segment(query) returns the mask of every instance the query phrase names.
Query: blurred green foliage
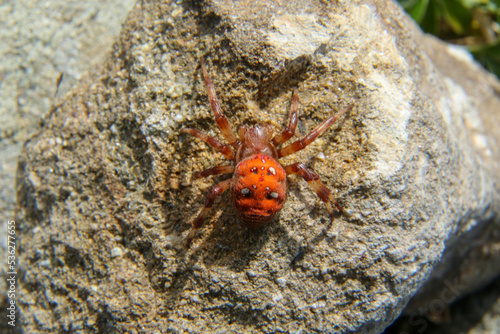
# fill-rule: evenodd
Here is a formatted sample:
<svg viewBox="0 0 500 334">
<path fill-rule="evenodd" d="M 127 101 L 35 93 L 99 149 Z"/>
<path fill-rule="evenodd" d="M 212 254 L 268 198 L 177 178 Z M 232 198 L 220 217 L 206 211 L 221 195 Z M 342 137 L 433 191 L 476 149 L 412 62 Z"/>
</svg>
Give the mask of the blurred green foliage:
<svg viewBox="0 0 500 334">
<path fill-rule="evenodd" d="M 415 20 L 420 25 L 423 30 L 451 43 L 462 45 L 466 46 L 478 61 L 482 63 L 487 69 L 494 73 L 500 78 L 500 0 L 398 0 L 403 7 Z"/>
</svg>

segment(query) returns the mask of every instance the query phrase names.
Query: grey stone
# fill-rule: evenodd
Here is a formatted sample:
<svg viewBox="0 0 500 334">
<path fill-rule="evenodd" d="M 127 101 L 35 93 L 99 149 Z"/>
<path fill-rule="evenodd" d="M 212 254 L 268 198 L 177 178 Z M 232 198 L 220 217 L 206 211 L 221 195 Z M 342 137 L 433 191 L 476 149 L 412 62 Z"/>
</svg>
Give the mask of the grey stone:
<svg viewBox="0 0 500 334">
<path fill-rule="evenodd" d="M 132 6 L 132 0 L 103 1 L 91 0 L 87 1 L 23 0 L 7 0 L 0 3 L 0 146 L 0 211 L 2 215 L 0 223 L 0 262 L 5 264 L 7 260 L 7 223 L 14 217 L 16 199 L 15 182 L 18 156 L 24 143 L 30 134 L 38 130 L 42 116 L 47 114 L 57 99 L 62 98 L 81 77 L 100 64 L 109 52 L 127 13 Z M 1 317 L 5 320 L 5 311 L 8 300 L 3 292 L 0 299 Z M 39 323 L 43 325 L 46 314 L 35 313 Z M 0 332 L 13 328 L 4 321 L 0 325 Z M 56 96 L 57 80 L 61 73 L 65 74 Z M 5 291 L 5 281 L 0 279 L 0 291 Z M 1 266 L 0 271 L 3 277 L 6 271 L 6 266 Z M 51 262 L 40 261 L 47 265 Z"/>
<path fill-rule="evenodd" d="M 7 0 L 0 5 L 0 24 L 1 36 L 0 51 L 2 58 L 0 65 L 0 114 L 2 118 L 0 125 L 0 155 L 2 159 L 0 179 L 1 188 L 0 199 L 0 209 L 7 217 L 13 217 L 15 198 L 14 186 L 17 157 L 24 142 L 33 129 L 37 128 L 43 115 L 47 114 L 57 97 L 61 97 L 83 76 L 89 71 L 101 64 L 105 56 L 110 50 L 126 14 L 132 6 L 132 0 L 103 2 L 94 0 L 84 2 L 72 0 L 63 2 L 46 0 L 33 2 L 28 0 Z M 57 93 L 57 80 L 61 73 L 64 74 Z"/>
<path fill-rule="evenodd" d="M 490 304 L 488 309 L 483 313 L 479 321 L 478 321 L 473 325 L 468 333 L 471 334 L 494 334 L 500 332 L 500 300 L 498 292 L 499 288 L 497 283 L 496 289 L 497 295 L 493 295 L 497 298 Z M 491 297 L 486 296 L 482 299 L 486 301 L 491 301 Z M 476 303 L 470 303 L 475 306 Z"/>
<path fill-rule="evenodd" d="M 120 37 L 105 65 L 71 92 L 45 119 L 42 130 L 27 142 L 20 160 L 18 175 L 18 220 L 23 221 L 20 262 L 26 274 L 20 282 L 20 306 L 27 331 L 35 329 L 41 312 L 54 321 L 43 324 L 53 331 L 72 330 L 70 317 L 78 319 L 78 326 L 109 332 L 184 332 L 379 332 L 392 322 L 427 279 L 431 278 L 412 302 L 419 306 L 431 292 L 457 282 L 457 294 L 463 294 L 490 281 L 499 271 L 495 245 L 499 222 L 499 135 L 500 83 L 474 63 L 466 52 L 425 36 L 394 2 L 380 1 L 349 2 L 299 1 L 252 2 L 215 0 L 204 2 L 142 2 L 130 13 Z M 200 57 L 205 58 L 224 111 L 233 127 L 253 121 L 266 122 L 282 127 L 287 123 L 292 87 L 298 87 L 302 106 L 298 135 L 305 136 L 314 126 L 336 111 L 353 103 L 356 107 L 335 127 L 306 149 L 282 161 L 307 161 L 351 215 L 338 214 L 332 224 L 323 206 L 304 181 L 292 177 L 287 202 L 278 220 L 255 232 L 239 223 L 225 193 L 188 249 L 185 244 L 190 231 L 188 222 L 195 218 L 214 179 L 194 180 L 193 171 L 227 163 L 203 143 L 178 133 L 182 127 L 194 127 L 218 135 L 198 66 Z M 50 275 L 33 264 L 49 258 L 53 266 Z M 110 260 L 111 250 L 118 246 L 128 255 Z M 456 256 L 466 259 L 457 267 Z M 321 151 L 324 159 L 313 159 Z"/>
<path fill-rule="evenodd" d="M 386 334 L 406 333 L 411 334 L 423 333 L 430 334 L 452 334 L 457 333 L 480 334 L 494 334 L 500 332 L 500 321 L 499 317 L 500 311 L 500 279 L 471 295 L 464 296 L 450 305 L 447 305 L 438 298 L 431 304 L 432 308 L 431 312 L 419 312 L 418 310 L 407 316 L 403 315 L 389 327 L 385 331 Z"/>
<path fill-rule="evenodd" d="M 456 112 L 460 117 L 450 124 L 449 131 L 455 141 L 459 144 L 447 156 L 455 156 L 457 177 L 450 185 L 458 185 L 462 187 L 450 188 L 448 211 L 451 215 L 453 224 L 448 227 L 444 242 L 445 250 L 440 261 L 425 284 L 414 297 L 404 312 L 410 314 L 422 309 L 429 309 L 430 305 L 437 300 L 447 303 L 456 301 L 462 296 L 473 292 L 490 282 L 500 274 L 500 237 L 498 211 L 498 191 L 499 161 L 497 156 L 500 151 L 498 146 L 500 141 L 494 127 L 500 121 L 498 99 L 500 88 L 497 80 L 490 74 L 484 76 L 485 83 L 477 78 L 481 70 L 461 48 L 455 46 L 439 47 L 442 43 L 428 36 L 425 50 L 442 76 L 445 85 L 449 88 L 450 100 L 455 102 L 456 107 L 446 107 L 444 116 L 449 112 Z M 464 173 L 468 166 L 468 173 Z"/>
<path fill-rule="evenodd" d="M 111 252 L 110 257 L 112 258 L 119 257 L 123 255 L 123 251 L 118 247 L 116 247 L 111 250 Z"/>
</svg>

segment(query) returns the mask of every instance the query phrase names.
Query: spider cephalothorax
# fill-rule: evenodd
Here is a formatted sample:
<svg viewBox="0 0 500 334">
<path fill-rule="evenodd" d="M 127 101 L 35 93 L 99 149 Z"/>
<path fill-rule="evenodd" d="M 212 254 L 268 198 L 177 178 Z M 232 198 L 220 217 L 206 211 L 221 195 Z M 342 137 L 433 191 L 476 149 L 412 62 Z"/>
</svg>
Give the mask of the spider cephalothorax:
<svg viewBox="0 0 500 334">
<path fill-rule="evenodd" d="M 239 140 L 232 130 L 226 117 L 222 113 L 216 96 L 214 87 L 202 59 L 201 65 L 214 117 L 224 137 L 229 144 L 224 144 L 218 139 L 196 129 L 183 129 L 180 133 L 188 133 L 204 141 L 222 154 L 228 159 L 234 161 L 236 165 L 219 166 L 195 173 L 195 177 L 206 177 L 211 175 L 228 174 L 233 173 L 232 178 L 222 181 L 213 187 L 207 197 L 203 208 L 193 223 L 193 227 L 197 228 L 201 226 L 208 211 L 217 196 L 221 195 L 225 190 L 230 189 L 233 204 L 241 220 L 251 227 L 258 227 L 269 223 L 281 209 L 287 197 L 287 185 L 286 176 L 292 174 L 298 174 L 302 176 L 325 204 L 333 220 L 333 211 L 330 203 L 334 204 L 338 210 L 342 211 L 341 207 L 331 194 L 330 190 L 320 181 L 317 174 L 300 162 L 284 166 L 279 163 L 279 159 L 299 151 L 306 147 L 334 123 L 342 115 L 352 109 L 352 105 L 329 117 L 303 138 L 281 148 L 277 148 L 287 141 L 294 135 L 298 120 L 298 112 L 299 102 L 297 90 L 293 89 L 289 126 L 273 137 L 269 124 L 259 124 L 253 127 L 242 126 L 239 130 Z"/>
</svg>

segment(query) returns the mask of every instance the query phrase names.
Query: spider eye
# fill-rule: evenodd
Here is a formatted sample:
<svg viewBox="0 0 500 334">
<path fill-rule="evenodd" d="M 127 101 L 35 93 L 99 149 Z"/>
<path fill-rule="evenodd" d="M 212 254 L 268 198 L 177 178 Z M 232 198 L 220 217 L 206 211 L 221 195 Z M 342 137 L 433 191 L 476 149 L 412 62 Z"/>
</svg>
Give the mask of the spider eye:
<svg viewBox="0 0 500 334">
<path fill-rule="evenodd" d="M 245 196 L 248 196 L 250 193 L 250 189 L 246 188 L 242 188 L 244 189 L 241 189 L 241 194 Z"/>
</svg>

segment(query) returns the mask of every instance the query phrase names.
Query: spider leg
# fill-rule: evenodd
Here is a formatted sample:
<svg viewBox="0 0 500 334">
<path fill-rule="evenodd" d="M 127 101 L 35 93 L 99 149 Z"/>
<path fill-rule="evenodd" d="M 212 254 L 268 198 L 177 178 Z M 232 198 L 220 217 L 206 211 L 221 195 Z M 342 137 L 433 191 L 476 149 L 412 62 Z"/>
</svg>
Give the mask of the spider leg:
<svg viewBox="0 0 500 334">
<path fill-rule="evenodd" d="M 307 135 L 303 138 L 288 145 L 278 150 L 278 158 L 284 157 L 299 151 L 303 149 L 311 143 L 329 127 L 336 122 L 338 118 L 344 114 L 352 109 L 354 105 L 351 105 L 337 113 L 331 116 L 320 124 Z"/>
<path fill-rule="evenodd" d="M 197 217 L 192 224 L 194 229 L 199 228 L 203 223 L 205 217 L 209 210 L 212 206 L 216 197 L 220 195 L 229 188 L 232 179 L 228 179 L 219 183 L 212 188 L 206 198 L 204 206 Z"/>
<path fill-rule="evenodd" d="M 202 171 L 200 172 L 195 172 L 194 177 L 197 178 L 202 178 L 207 177 L 212 175 L 216 175 L 233 173 L 235 169 L 235 166 L 217 166 Z"/>
<path fill-rule="evenodd" d="M 293 163 L 295 164 L 288 165 L 284 167 L 287 175 L 293 174 L 297 174 L 303 177 L 305 181 L 307 181 L 309 185 L 315 192 L 318 196 L 325 204 L 325 205 L 333 221 L 333 211 L 330 202 L 334 204 L 336 208 L 339 212 L 343 212 L 342 208 L 335 198 L 334 199 L 332 195 L 330 189 L 323 184 L 316 173 L 310 169 L 309 169 L 302 163 Z"/>
<path fill-rule="evenodd" d="M 233 160 L 235 156 L 233 149 L 228 145 L 223 143 L 215 137 L 210 136 L 204 132 L 196 129 L 185 128 L 180 131 L 182 133 L 187 133 L 193 136 L 202 140 L 219 152 L 223 154 L 228 160 Z"/>
<path fill-rule="evenodd" d="M 294 88 L 293 91 L 288 127 L 282 130 L 278 135 L 274 136 L 271 142 L 275 147 L 285 142 L 291 138 L 295 133 L 296 128 L 298 120 L 299 102 L 298 94 L 296 88 Z"/>
<path fill-rule="evenodd" d="M 234 147 L 238 147 L 240 143 L 230 126 L 229 122 L 225 115 L 222 112 L 218 101 L 213 83 L 210 78 L 203 59 L 202 57 L 201 61 L 201 65 L 205 83 L 210 101 L 212 111 L 214 115 L 216 121 L 223 135 L 230 145 Z"/>
</svg>

